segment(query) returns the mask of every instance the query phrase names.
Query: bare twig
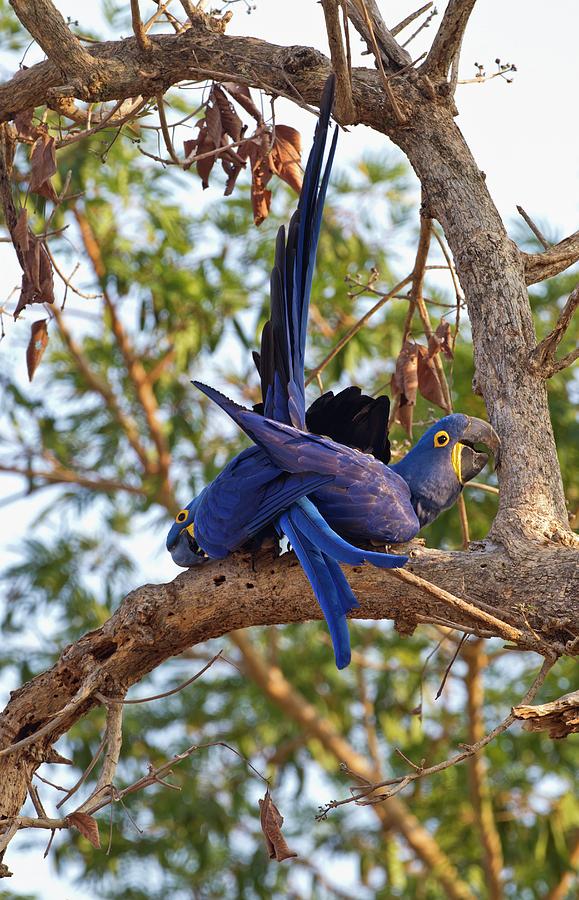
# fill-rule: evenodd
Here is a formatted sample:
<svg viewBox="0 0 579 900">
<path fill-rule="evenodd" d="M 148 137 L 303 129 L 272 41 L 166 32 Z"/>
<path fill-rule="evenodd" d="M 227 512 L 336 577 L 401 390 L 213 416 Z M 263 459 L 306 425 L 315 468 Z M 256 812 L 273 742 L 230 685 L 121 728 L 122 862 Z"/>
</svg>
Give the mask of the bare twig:
<svg viewBox="0 0 579 900">
<path fill-rule="evenodd" d="M 182 164 L 174 148 L 169 130 L 165 113 L 163 94 L 157 94 L 157 105 L 161 129 L 165 145 L 174 164 L 181 166 Z"/>
<path fill-rule="evenodd" d="M 326 818 L 329 811 L 338 807 L 352 803 L 359 805 L 375 804 L 389 799 L 413 781 L 436 774 L 456 765 L 476 755 L 486 746 L 507 730 L 516 719 L 511 711 L 492 731 L 472 745 L 465 745 L 461 752 L 442 762 L 428 767 L 417 767 L 413 764 L 415 771 L 408 775 L 396 777 L 379 782 L 375 782 L 363 788 L 352 789 L 351 796 L 339 801 L 331 801 L 321 808 L 318 819 Z M 549 672 L 555 663 L 556 659 L 544 659 L 541 668 L 521 703 L 527 703 L 535 697 Z M 377 793 L 381 788 L 389 788 L 389 790 Z M 352 774 L 357 774 L 352 769 Z"/>
<path fill-rule="evenodd" d="M 104 738 L 105 746 L 103 764 L 95 787 L 90 796 L 77 810 L 83 812 L 91 805 L 91 801 L 105 790 L 112 786 L 118 763 L 122 746 L 122 721 L 123 711 L 122 706 L 109 702 L 107 706 L 106 728 Z M 95 696 L 101 701 L 102 696 L 99 692 L 95 692 Z"/>
<path fill-rule="evenodd" d="M 348 15 L 354 26 L 367 44 L 369 49 L 375 51 L 376 44 L 378 46 L 380 58 L 384 60 L 385 64 L 395 69 L 403 67 L 411 63 L 411 58 L 407 51 L 403 50 L 388 29 L 381 14 L 376 0 L 347 0 Z"/>
<path fill-rule="evenodd" d="M 106 733 L 102 738 L 102 739 L 89 764 L 75 784 L 71 788 L 67 790 L 65 796 L 57 803 L 56 808 L 59 809 L 79 790 L 95 767 L 104 749 L 106 741 Z"/>
<path fill-rule="evenodd" d="M 467 550 L 470 543 L 470 538 L 468 517 L 464 495 L 461 493 L 457 501 L 457 506 L 461 528 L 463 549 Z"/>
<path fill-rule="evenodd" d="M 174 688 L 164 692 L 142 698 L 121 699 L 106 697 L 98 692 L 94 695 L 103 703 L 110 705 L 119 704 L 123 705 L 138 704 L 149 702 L 171 696 L 181 691 L 200 678 L 218 659 L 222 658 L 223 651 L 221 650 L 211 658 L 202 669 L 193 676 Z"/>
<path fill-rule="evenodd" d="M 421 588 L 445 604 L 458 609 L 469 616 L 482 622 L 490 627 L 497 633 L 507 640 L 522 644 L 529 640 L 532 645 L 539 642 L 526 636 L 517 628 L 499 619 L 492 614 L 436 586 L 405 569 L 393 569 L 388 571 L 388 575 L 397 579 Z"/>
<path fill-rule="evenodd" d="M 142 110 L 150 100 L 137 97 L 130 106 L 128 111 L 117 117 L 116 114 L 127 101 L 123 99 L 118 101 L 100 121 L 94 126 L 78 132 L 69 134 L 57 141 L 55 145 L 57 149 L 76 143 L 98 132 L 102 131 L 105 127 L 112 126 L 119 128 L 136 117 L 141 110 Z"/>
<path fill-rule="evenodd" d="M 391 291 L 381 297 L 381 298 L 370 310 L 355 323 L 337 343 L 317 367 L 310 372 L 305 382 L 306 386 L 310 384 L 317 377 L 343 348 L 361 329 L 366 323 L 382 306 L 396 295 L 404 287 L 412 281 L 412 275 L 409 275 L 395 286 Z"/>
<path fill-rule="evenodd" d="M 381 75 L 386 94 L 388 98 L 396 120 L 399 125 L 404 125 L 406 122 L 406 117 L 401 110 L 388 77 L 385 71 L 381 53 L 378 44 L 373 24 L 371 20 L 365 0 L 353 0 L 354 4 L 358 7 L 364 18 L 374 53 L 377 65 Z M 405 66 L 412 63 L 411 57 L 404 64 Z"/>
<path fill-rule="evenodd" d="M 390 29 L 390 32 L 394 37 L 424 13 L 428 11 L 433 6 L 433 2 L 429 2 L 409 15 L 394 27 Z"/>
<path fill-rule="evenodd" d="M 403 48 L 405 48 L 425 29 L 429 27 L 432 20 L 438 13 L 436 6 L 432 11 L 427 17 L 421 24 L 402 45 Z"/>
<path fill-rule="evenodd" d="M 455 662 L 459 655 L 462 648 L 471 635 L 465 632 L 462 635 L 456 646 L 450 661 L 447 666 L 440 685 L 434 699 L 438 700 L 443 692 L 449 675 Z"/>
<path fill-rule="evenodd" d="M 531 353 L 529 359 L 531 368 L 543 377 L 548 378 L 570 365 L 579 357 L 579 346 L 561 359 L 556 359 L 556 351 L 569 326 L 575 311 L 579 305 L 579 284 L 570 294 L 566 303 L 560 314 L 554 329 L 543 339 Z"/>
<path fill-rule="evenodd" d="M 547 241 L 538 227 L 520 205 L 517 205 L 516 208 L 519 213 L 533 233 L 546 250 L 549 250 L 552 245 Z"/>
<path fill-rule="evenodd" d="M 464 486 L 465 488 L 476 489 L 480 490 L 497 495 L 499 494 L 499 490 L 497 487 L 479 482 L 473 481 L 467 482 Z"/>
</svg>

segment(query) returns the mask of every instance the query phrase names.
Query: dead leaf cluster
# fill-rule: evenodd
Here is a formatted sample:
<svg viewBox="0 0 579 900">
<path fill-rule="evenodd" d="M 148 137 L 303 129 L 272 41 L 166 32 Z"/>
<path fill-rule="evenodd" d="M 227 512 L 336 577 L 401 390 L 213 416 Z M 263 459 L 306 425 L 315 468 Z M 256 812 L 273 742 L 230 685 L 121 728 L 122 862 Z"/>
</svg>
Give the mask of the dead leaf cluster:
<svg viewBox="0 0 579 900">
<path fill-rule="evenodd" d="M 441 352 L 449 359 L 453 359 L 453 354 L 449 322 L 443 321 L 429 339 L 427 347 L 408 339 L 404 343 L 397 358 L 395 371 L 391 382 L 392 394 L 398 401 L 396 419 L 412 437 L 413 412 L 419 392 L 428 401 L 438 406 L 447 412 L 451 411 L 445 396 L 439 373 L 434 362 L 435 356 Z"/>
<path fill-rule="evenodd" d="M 195 139 L 184 142 L 184 150 L 187 158 L 199 157 L 196 161 L 196 169 L 204 189 L 209 186 L 209 177 L 215 163 L 219 158 L 227 177 L 224 195 L 229 196 L 233 190 L 240 172 L 249 162 L 251 174 L 251 193 L 254 221 L 257 226 L 268 216 L 271 202 L 271 192 L 267 187 L 274 174 L 299 193 L 302 185 L 301 156 L 301 140 L 299 132 L 289 126 L 278 124 L 271 128 L 266 125 L 262 115 L 253 100 L 248 86 L 226 82 L 223 86 L 241 107 L 256 120 L 256 129 L 250 137 L 243 139 L 247 129 L 221 86 L 213 85 L 206 107 L 204 118 L 198 123 L 199 133 Z"/>
</svg>

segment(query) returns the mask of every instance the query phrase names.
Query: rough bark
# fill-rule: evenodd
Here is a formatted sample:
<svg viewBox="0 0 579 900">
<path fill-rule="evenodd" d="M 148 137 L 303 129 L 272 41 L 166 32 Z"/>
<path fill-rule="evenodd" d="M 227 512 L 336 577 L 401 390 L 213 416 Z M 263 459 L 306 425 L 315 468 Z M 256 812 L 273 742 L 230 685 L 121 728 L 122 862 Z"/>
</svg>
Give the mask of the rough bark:
<svg viewBox="0 0 579 900">
<path fill-rule="evenodd" d="M 352 100 L 357 120 L 390 137 L 404 151 L 422 183 L 426 214 L 441 221 L 467 300 L 473 333 L 477 390 L 483 394 L 491 420 L 503 442 L 499 508 L 490 543 L 469 553 L 454 554 L 420 551 L 409 567 L 417 574 L 517 626 L 527 637 L 520 644 L 528 649 L 539 636 L 543 652 L 572 653 L 577 650 L 579 625 L 578 559 L 569 525 L 542 375 L 529 367 L 529 355 L 537 344 L 525 285 L 564 269 L 578 251 L 576 235 L 544 254 L 523 255 L 508 237 L 481 173 L 455 122 L 456 109 L 445 76 L 460 41 L 473 0 L 450 2 L 441 32 L 422 70 L 404 69 L 405 58 L 387 42 L 395 40 L 377 23 L 391 93 L 395 93 L 395 107 L 385 90 L 382 72 L 361 68 L 352 71 Z M 238 556 L 180 576 L 169 585 L 145 586 L 131 593 L 108 623 L 66 648 L 55 666 L 15 692 L 0 719 L 0 748 L 31 738 L 18 752 L 0 756 L 0 815 L 12 817 L 20 812 L 31 772 L 47 757 L 52 742 L 97 703 L 93 691 L 121 693 L 166 659 L 192 645 L 248 625 L 292 622 L 321 617 L 300 569 L 290 555 L 274 561 L 263 557 L 253 572 L 246 558 Z M 53 50 L 61 24 L 54 20 L 47 0 L 12 0 L 34 34 L 40 9 L 48 9 L 44 35 L 37 35 L 51 59 L 20 72 L 0 88 L 0 121 L 7 121 L 25 109 L 71 96 L 93 102 L 156 95 L 182 80 L 233 80 L 315 105 L 330 69 L 329 61 L 313 47 L 279 47 L 257 39 L 225 36 L 199 20 L 180 34 L 151 36 L 149 50 L 142 49 L 135 38 L 92 45 L 86 50 L 66 36 L 71 54 Z M 402 632 L 410 633 L 418 621 L 450 621 L 487 637 L 495 632 L 476 618 L 447 605 L 422 588 L 370 567 L 350 572 L 352 585 L 362 604 L 359 617 L 394 619 Z"/>
<path fill-rule="evenodd" d="M 165 660 L 194 645 L 244 627 L 295 622 L 322 618 L 302 570 L 291 553 L 276 559 L 264 552 L 257 560 L 241 554 L 185 572 L 168 584 L 142 586 L 127 596 L 116 613 L 104 625 L 65 649 L 55 666 L 14 692 L 0 719 L 0 782 L 5 786 L 0 796 L 0 817 L 16 816 L 24 802 L 29 774 L 47 757 L 52 743 L 98 702 L 93 692 L 119 696 Z M 483 549 L 465 553 L 434 551 L 417 548 L 408 569 L 492 612 L 500 618 L 517 625 L 532 642 L 536 634 L 556 653 L 575 652 L 579 630 L 579 575 L 576 552 L 567 549 L 545 550 L 538 560 L 536 552 L 513 563 L 503 549 Z M 353 615 L 358 618 L 393 619 L 402 633 L 410 634 L 419 621 L 450 621 L 469 631 L 481 631 L 476 616 L 462 614 L 415 586 L 402 583 L 388 573 L 368 566 L 348 570 L 349 579 L 362 605 Z M 30 742 L 17 752 L 2 756 L 3 749 L 24 739 Z M 47 731 L 36 741 L 33 734 L 47 726 Z M 485 623 L 482 633 L 487 637 L 493 633 Z"/>
</svg>

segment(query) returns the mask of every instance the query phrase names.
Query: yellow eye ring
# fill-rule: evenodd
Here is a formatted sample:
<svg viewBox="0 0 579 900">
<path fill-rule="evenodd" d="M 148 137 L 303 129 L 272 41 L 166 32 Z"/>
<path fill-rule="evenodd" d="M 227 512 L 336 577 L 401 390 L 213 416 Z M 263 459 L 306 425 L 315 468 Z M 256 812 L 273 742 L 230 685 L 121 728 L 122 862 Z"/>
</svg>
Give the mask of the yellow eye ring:
<svg viewBox="0 0 579 900">
<path fill-rule="evenodd" d="M 450 439 L 449 435 L 446 431 L 442 430 L 436 433 L 434 437 L 434 446 L 438 448 L 444 447 L 449 443 Z"/>
<path fill-rule="evenodd" d="M 186 509 L 182 509 L 177 515 L 175 519 L 176 523 L 180 524 L 184 523 L 187 519 L 190 512 Z"/>
</svg>

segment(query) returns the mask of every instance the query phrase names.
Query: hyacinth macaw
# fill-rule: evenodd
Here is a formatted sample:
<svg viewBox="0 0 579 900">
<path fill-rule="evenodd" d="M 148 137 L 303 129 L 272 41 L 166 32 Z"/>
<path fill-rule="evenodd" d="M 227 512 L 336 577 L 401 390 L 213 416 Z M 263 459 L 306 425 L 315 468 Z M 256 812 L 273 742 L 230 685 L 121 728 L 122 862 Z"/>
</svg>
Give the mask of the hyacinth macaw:
<svg viewBox="0 0 579 900">
<path fill-rule="evenodd" d="M 208 486 L 178 514 L 167 538 L 167 547 L 178 566 L 193 566 L 208 558 L 223 558 L 272 526 L 288 538 L 312 586 L 328 624 L 338 669 L 351 661 L 346 613 L 358 604 L 338 562 L 360 565 L 364 561 L 387 568 L 405 565 L 407 556 L 361 550 L 349 541 L 396 543 L 411 540 L 423 526 L 456 501 L 464 483 L 481 470 L 489 457 L 475 452 L 473 443 L 483 441 L 496 451 L 499 440 L 488 423 L 461 415 L 447 416 L 429 430 L 403 460 L 391 467 L 387 433 L 389 398 L 366 398 L 358 388 L 349 388 L 335 396 L 330 392 L 319 398 L 305 413 L 304 361 L 309 300 L 324 200 L 337 137 L 335 132 L 323 174 L 323 160 L 334 90 L 334 77 L 328 80 L 320 106 L 320 115 L 297 209 L 289 225 L 287 241 L 283 227 L 278 233 L 271 283 L 271 316 L 262 333 L 261 352 L 254 355 L 261 379 L 263 402 L 258 410 L 248 411 L 214 390 L 194 381 L 197 387 L 223 408 L 255 443 L 234 458 Z"/>
</svg>

